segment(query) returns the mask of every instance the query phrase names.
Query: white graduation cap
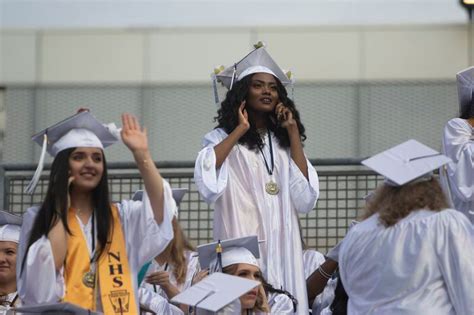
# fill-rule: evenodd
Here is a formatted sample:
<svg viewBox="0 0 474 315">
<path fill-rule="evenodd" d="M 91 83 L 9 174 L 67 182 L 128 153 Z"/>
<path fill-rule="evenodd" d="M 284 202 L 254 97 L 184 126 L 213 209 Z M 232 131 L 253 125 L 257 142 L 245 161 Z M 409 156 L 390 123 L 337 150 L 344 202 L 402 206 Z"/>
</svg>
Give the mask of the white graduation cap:
<svg viewBox="0 0 474 315">
<path fill-rule="evenodd" d="M 222 83 L 227 89 L 231 89 L 234 83 L 251 74 L 258 73 L 267 73 L 272 75 L 279 79 L 281 83 L 285 86 L 291 85 L 293 82 L 291 78 L 291 72 L 286 73 L 282 70 L 265 49 L 265 45 L 261 42 L 260 42 L 253 46 L 256 48 L 239 61 L 226 68 L 222 66 L 215 69 L 213 75 L 212 74 L 215 99 L 216 103 L 219 103 L 217 91 L 217 81 Z"/>
<path fill-rule="evenodd" d="M 474 67 L 470 67 L 461 71 L 456 74 L 457 83 L 458 95 L 460 110 L 460 114 L 464 112 L 466 108 L 470 106 L 472 102 L 473 93 L 474 89 Z"/>
<path fill-rule="evenodd" d="M 25 192 L 32 194 L 39 180 L 43 167 L 46 150 L 53 158 L 60 152 L 66 149 L 76 147 L 94 147 L 103 149 L 111 145 L 119 140 L 110 130 L 99 121 L 88 111 L 82 111 L 33 135 L 32 140 L 42 146 L 41 154 L 37 169 Z"/>
<path fill-rule="evenodd" d="M 19 314 L 23 314 L 27 315 L 32 314 L 54 314 L 63 315 L 67 314 L 82 315 L 100 315 L 104 313 L 99 312 L 91 311 L 74 304 L 65 302 L 67 303 L 58 303 L 46 304 L 27 306 L 21 306 L 16 308 L 15 312 Z"/>
<path fill-rule="evenodd" d="M 259 281 L 251 280 L 244 278 L 216 272 L 208 276 L 196 284 L 172 298 L 170 302 L 183 304 L 213 312 L 217 312 L 218 311 L 254 288 L 261 284 Z"/>
<path fill-rule="evenodd" d="M 250 236 L 219 241 L 201 245 L 197 247 L 197 250 L 201 269 L 205 269 L 209 268 L 212 272 L 220 267 L 224 268 L 233 264 L 240 263 L 247 263 L 259 267 L 257 260 L 260 256 L 258 239 L 256 235 Z"/>
<path fill-rule="evenodd" d="M 394 186 L 400 186 L 415 180 L 429 174 L 434 170 L 451 161 L 451 159 L 423 144 L 412 139 L 405 142 L 380 153 L 373 156 L 363 161 L 362 164 L 372 169 L 386 178 L 387 184 Z"/>
<path fill-rule="evenodd" d="M 0 210 L 0 241 L 8 241 L 12 242 L 19 243 L 20 231 L 21 229 L 22 219 L 20 216 L 14 215 L 5 211 Z"/>
</svg>

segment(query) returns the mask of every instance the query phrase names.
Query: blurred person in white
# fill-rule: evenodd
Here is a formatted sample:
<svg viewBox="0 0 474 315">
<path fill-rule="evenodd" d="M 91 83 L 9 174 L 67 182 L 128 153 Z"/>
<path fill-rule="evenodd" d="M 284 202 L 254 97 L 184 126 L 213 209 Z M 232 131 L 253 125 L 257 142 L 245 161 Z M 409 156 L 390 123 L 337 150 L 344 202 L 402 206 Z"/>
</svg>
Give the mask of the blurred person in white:
<svg viewBox="0 0 474 315">
<path fill-rule="evenodd" d="M 330 277 L 337 267 L 337 263 L 331 263 L 328 268 L 329 263 L 326 263 L 326 269 L 322 266 L 326 261 L 325 256 L 317 250 L 311 249 L 306 245 L 301 227 L 301 222 L 299 222 L 299 227 L 303 252 L 304 277 L 306 281 L 308 296 L 309 308 L 313 310 L 313 314 L 319 314 L 322 309 L 330 304 L 334 296 L 334 291 L 337 280 Z M 327 269 L 331 274 L 325 272 Z"/>
<path fill-rule="evenodd" d="M 288 97 L 286 87 L 293 83 L 288 76 L 275 62 L 261 45 L 257 45 L 256 49 L 232 66 L 218 73 L 215 77 L 229 90 L 217 113 L 217 127 L 203 137 L 203 148 L 199 153 L 196 161 L 194 177 L 200 193 L 204 200 L 210 204 L 214 203 L 214 218 L 213 231 L 214 239 L 226 239 L 254 235 L 266 242 L 262 247 L 261 269 L 264 276 L 273 287 L 289 291 L 298 301 L 298 313 L 303 314 L 308 312 L 308 306 L 300 237 L 298 226 L 298 213 L 306 213 L 312 210 L 319 195 L 318 175 L 305 156 L 302 144 L 306 137 L 305 130 L 293 101 Z"/>
<path fill-rule="evenodd" d="M 92 311 L 100 311 L 106 314 L 138 314 L 138 295 L 137 274 L 140 267 L 164 250 L 173 236 L 171 219 L 176 207 L 169 185 L 161 176 L 150 155 L 146 130 L 141 128 L 136 117 L 130 114 L 122 114 L 122 130 L 107 128 L 87 111 L 83 111 L 52 126 L 33 136 L 33 140 L 43 145 L 39 166 L 28 192 L 33 192 L 47 151 L 54 157 L 45 198 L 41 206 L 28 209 L 25 215 L 20 237 L 19 256 L 17 263 L 18 293 L 24 305 L 48 304 L 60 301 L 72 303 Z M 109 198 L 107 170 L 104 148 L 116 142 L 120 139 L 132 153 L 145 187 L 143 201 L 124 200 L 118 203 L 112 203 Z"/>
<path fill-rule="evenodd" d="M 196 251 L 186 237 L 182 229 L 178 220 L 178 214 L 176 211 L 172 220 L 173 232 L 174 237 L 168 245 L 165 250 L 144 266 L 140 272 L 144 275 L 144 281 L 139 280 L 140 286 L 140 305 L 158 314 L 181 314 L 188 311 L 188 306 L 181 305 L 181 311 L 169 302 L 172 298 L 192 285 L 193 278 L 199 270 L 199 263 Z M 178 207 L 187 189 L 178 189 L 172 188 L 173 197 Z"/>
<path fill-rule="evenodd" d="M 474 118 L 474 66 L 457 73 L 457 82 L 460 112 L 460 117 L 449 120 L 444 128 L 442 143 L 442 153 L 451 158 L 452 161 L 440 169 L 440 177 L 443 188 L 449 197 L 453 208 L 460 211 L 466 215 L 474 225 Z"/>
<path fill-rule="evenodd" d="M 20 306 L 21 302 L 18 296 L 16 281 L 16 267 L 17 249 L 20 233 L 20 227 L 22 223 L 22 218 L 4 211 L 0 211 L 0 314 L 7 314 L 8 310 L 12 310 L 16 307 Z"/>
<path fill-rule="evenodd" d="M 449 162 L 449 158 L 414 140 L 410 140 L 361 162 L 386 178 L 384 183 L 379 186 L 368 204 L 365 219 L 350 229 L 341 244 L 339 256 L 339 271 L 346 291 L 349 297 L 347 314 L 402 314 L 407 315 L 424 314 L 457 315 L 474 314 L 474 285 L 474 228 L 465 215 L 448 207 L 448 203 L 439 183 L 433 176 L 432 171 Z"/>
<path fill-rule="evenodd" d="M 268 284 L 262 274 L 261 269 L 257 260 L 260 256 L 259 243 L 256 236 L 245 237 L 215 242 L 198 246 L 199 259 L 204 273 L 207 266 L 210 273 L 217 272 L 221 272 L 235 276 L 258 281 L 262 284 L 244 295 L 240 297 L 241 312 L 244 314 L 268 313 L 275 314 L 290 314 L 294 313 L 297 307 L 297 302 L 293 296 L 286 291 L 273 288 L 270 284 Z M 202 277 L 202 271 L 199 277 Z"/>
</svg>

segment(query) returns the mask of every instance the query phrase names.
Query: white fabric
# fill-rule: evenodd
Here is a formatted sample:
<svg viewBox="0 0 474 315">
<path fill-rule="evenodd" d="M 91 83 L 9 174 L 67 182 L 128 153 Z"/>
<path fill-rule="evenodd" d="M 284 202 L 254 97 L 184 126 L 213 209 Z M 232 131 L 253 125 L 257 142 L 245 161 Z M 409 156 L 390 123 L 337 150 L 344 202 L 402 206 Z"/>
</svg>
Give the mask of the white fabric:
<svg viewBox="0 0 474 315">
<path fill-rule="evenodd" d="M 17 243 L 19 242 L 20 230 L 20 226 L 17 225 L 7 224 L 0 227 L 0 241 L 8 241 Z"/>
<path fill-rule="evenodd" d="M 441 182 L 445 191 L 450 198 L 452 203 L 452 207 L 464 213 L 474 225 L 474 142 L 473 129 L 469 123 L 465 120 L 460 118 L 454 118 L 447 123 L 444 129 L 442 144 L 442 153 L 451 158 L 452 162 L 447 164 L 446 169 L 440 168 L 440 174 Z"/>
<path fill-rule="evenodd" d="M 275 77 L 277 77 L 275 73 L 271 70 L 268 68 L 264 66 L 253 66 L 251 67 L 250 67 L 245 70 L 238 76 L 237 81 L 239 81 L 243 78 L 251 74 L 258 73 L 265 73 L 273 75 Z"/>
<path fill-rule="evenodd" d="M 0 315 L 14 314 L 13 311 L 8 311 L 12 309 L 12 306 L 8 305 L 0 305 Z M 13 292 L 6 295 L 7 296 L 2 296 L 2 300 L 7 301 L 11 303 L 15 298 L 17 296 L 17 292 Z M 18 307 L 22 305 L 20 300 L 21 299 L 17 298 L 13 306 L 14 307 Z"/>
<path fill-rule="evenodd" d="M 337 284 L 338 278 L 332 278 L 328 280 L 328 281 L 322 293 L 319 294 L 315 299 L 312 306 L 312 314 L 315 315 L 331 314 L 330 306 L 335 298 L 335 291 Z"/>
<path fill-rule="evenodd" d="M 75 129 L 72 129 L 63 136 L 52 145 L 51 150 L 54 157 L 60 152 L 66 149 L 76 147 L 91 147 L 104 149 L 102 142 L 100 140 L 95 133 L 87 129 L 79 128 Z"/>
<path fill-rule="evenodd" d="M 181 292 L 192 286 L 192 281 L 195 274 L 200 270 L 199 265 L 198 257 L 196 252 L 186 250 L 185 253 L 187 263 L 187 271 L 185 281 L 179 285 L 173 273 L 174 267 L 170 264 L 167 265 L 169 266 L 165 269 L 166 264 L 162 265 L 158 264 L 155 259 L 153 259 L 146 273 L 146 277 L 147 276 L 152 273 L 159 271 L 167 271 L 170 273 L 170 283 L 177 287 L 180 292 Z M 154 285 L 150 284 L 143 281 L 140 287 L 154 292 Z M 168 299 L 166 293 L 159 287 L 161 286 L 156 286 L 158 294 L 167 299 Z"/>
<path fill-rule="evenodd" d="M 140 287 L 138 292 L 139 292 L 140 305 L 152 311 L 156 314 L 179 315 L 184 314 L 182 310 L 174 305 L 169 303 L 169 301 L 161 295 L 143 287 Z M 148 312 L 143 312 L 139 314 L 153 314 Z"/>
<path fill-rule="evenodd" d="M 283 148 L 278 144 L 278 140 L 272 134 L 275 168 L 273 177 L 268 174 L 261 154 L 242 145 L 235 145 L 219 170 L 216 170 L 216 157 L 213 147 L 228 136 L 222 129 L 215 129 L 206 135 L 203 142 L 204 147 L 198 154 L 195 169 L 195 181 L 201 195 L 208 203 L 214 203 L 214 239 L 226 239 L 252 235 L 257 235 L 259 240 L 266 240 L 261 245 L 261 254 L 260 265 L 265 278 L 276 288 L 283 287 L 299 300 L 298 313 L 306 313 L 308 309 L 307 297 L 303 266 L 301 242 L 297 213 L 307 213 L 313 209 L 319 194 L 319 185 L 317 173 L 307 160 L 309 183 L 291 158 L 289 148 Z M 279 186 L 280 192 L 275 197 L 265 192 L 265 185 L 272 177 Z M 266 157 L 270 156 L 267 135 L 264 150 Z"/>
<path fill-rule="evenodd" d="M 419 210 L 414 212 L 391 227 L 386 228 L 380 223 L 376 214 L 353 227 L 348 233 L 342 243 L 339 262 L 340 274 L 349 298 L 348 305 L 348 314 L 399 314 L 410 315 L 421 314 L 444 315 L 457 314 L 461 315 L 474 314 L 474 263 L 474 228 L 463 214 L 451 209 L 438 212 Z"/>
<path fill-rule="evenodd" d="M 140 304 L 145 306 L 157 314 L 180 314 L 181 310 L 175 306 L 169 303 L 169 299 L 164 290 L 162 290 L 160 286 L 156 286 L 156 293 L 153 285 L 143 281 L 140 286 Z M 194 276 L 199 270 L 199 263 L 196 252 L 185 250 L 186 261 L 188 262 L 187 267 L 186 280 L 179 285 L 173 273 L 174 267 L 168 263 L 166 270 L 165 269 L 166 265 L 161 265 L 157 263 L 155 259 L 153 259 L 146 273 L 146 275 L 159 271 L 168 271 L 170 275 L 170 283 L 176 287 L 177 287 L 180 292 L 184 291 L 192 285 L 192 280 Z"/>
<path fill-rule="evenodd" d="M 248 249 L 241 247 L 236 247 L 225 250 L 222 254 L 222 269 L 229 266 L 235 264 L 243 263 L 255 266 L 260 268 L 256 258 Z"/>
<path fill-rule="evenodd" d="M 270 314 L 293 314 L 293 302 L 288 296 L 284 294 L 272 293 L 268 298 L 268 302 L 270 309 Z"/>
<path fill-rule="evenodd" d="M 126 245 L 126 250 L 137 302 L 139 297 L 138 292 L 137 275 L 141 267 L 164 250 L 169 242 L 173 237 L 173 233 L 171 221 L 176 205 L 172 197 L 170 185 L 164 180 L 164 219 L 160 226 L 156 223 L 148 197 L 144 195 L 143 202 L 126 200 L 118 204 L 119 212 Z M 62 272 L 57 275 L 55 267 L 50 240 L 44 236 L 31 245 L 22 275 L 20 276 L 20 271 L 30 232 L 39 208 L 34 207 L 28 209 L 24 216 L 17 259 L 17 282 L 19 295 L 24 305 L 56 303 L 64 296 L 65 288 Z M 87 240 L 91 240 L 91 227 L 84 231 Z"/>
<path fill-rule="evenodd" d="M 337 280 L 333 279 L 329 279 L 327 284 L 323 292 L 316 296 L 313 302 L 311 307 L 313 311 L 313 314 L 319 314 L 321 310 L 330 304 L 334 298 L 334 292 Z M 326 259 L 323 254 L 315 250 L 308 249 L 303 251 L 303 259 L 304 267 L 305 279 L 308 279 L 311 274 L 322 264 L 324 263 Z"/>
<path fill-rule="evenodd" d="M 315 250 L 307 249 L 303 250 L 303 251 L 303 257 L 304 271 L 305 279 L 308 279 L 311 274 L 322 264 L 326 261 L 324 255 Z"/>
</svg>

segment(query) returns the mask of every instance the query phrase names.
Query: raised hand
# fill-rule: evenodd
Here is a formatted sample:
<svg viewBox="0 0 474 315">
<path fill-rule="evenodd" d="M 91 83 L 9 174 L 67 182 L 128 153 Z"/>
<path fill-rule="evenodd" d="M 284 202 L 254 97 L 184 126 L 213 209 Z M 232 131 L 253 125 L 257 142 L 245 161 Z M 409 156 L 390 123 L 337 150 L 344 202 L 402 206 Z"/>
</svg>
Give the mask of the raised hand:
<svg viewBox="0 0 474 315">
<path fill-rule="evenodd" d="M 251 127 L 250 126 L 248 119 L 248 114 L 246 108 L 245 110 L 246 101 L 244 100 L 239 107 L 238 112 L 239 126 L 241 126 L 246 130 L 247 130 Z"/>
<path fill-rule="evenodd" d="M 143 152 L 148 151 L 148 146 L 147 133 L 145 128 L 142 129 L 136 117 L 128 113 L 123 113 L 122 116 L 122 126 L 121 137 L 124 144 L 133 152 Z"/>
<path fill-rule="evenodd" d="M 171 285 L 169 272 L 165 271 L 158 271 L 150 274 L 146 277 L 145 281 L 148 283 L 161 286 L 166 287 Z"/>
<path fill-rule="evenodd" d="M 276 106 L 275 111 L 278 120 L 283 128 L 288 129 L 289 127 L 296 126 L 297 124 L 295 119 L 294 119 L 292 111 L 287 107 L 282 104 L 281 102 Z"/>
</svg>

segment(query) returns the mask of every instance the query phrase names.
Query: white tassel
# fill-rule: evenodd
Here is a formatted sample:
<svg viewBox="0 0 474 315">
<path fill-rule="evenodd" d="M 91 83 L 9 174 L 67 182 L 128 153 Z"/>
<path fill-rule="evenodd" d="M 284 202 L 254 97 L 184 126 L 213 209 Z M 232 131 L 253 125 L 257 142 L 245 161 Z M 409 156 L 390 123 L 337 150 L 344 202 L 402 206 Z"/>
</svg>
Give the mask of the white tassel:
<svg viewBox="0 0 474 315">
<path fill-rule="evenodd" d="M 42 172 L 43 171 L 45 155 L 46 155 L 47 143 L 47 134 L 45 133 L 43 138 L 43 142 L 42 149 L 40 157 L 37 168 L 33 176 L 26 189 L 25 188 L 25 193 L 30 194 L 30 195 L 34 193 Z"/>
<path fill-rule="evenodd" d="M 215 104 L 219 107 L 220 103 L 219 98 L 217 86 L 217 78 L 216 74 L 213 73 L 211 76 L 213 88 Z"/>
<path fill-rule="evenodd" d="M 234 64 L 233 72 L 231 80 L 231 84 L 230 85 L 229 90 L 231 90 L 233 86 L 234 80 L 236 76 L 236 70 L 237 64 Z"/>
</svg>

